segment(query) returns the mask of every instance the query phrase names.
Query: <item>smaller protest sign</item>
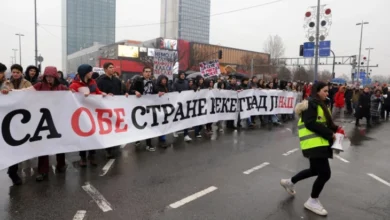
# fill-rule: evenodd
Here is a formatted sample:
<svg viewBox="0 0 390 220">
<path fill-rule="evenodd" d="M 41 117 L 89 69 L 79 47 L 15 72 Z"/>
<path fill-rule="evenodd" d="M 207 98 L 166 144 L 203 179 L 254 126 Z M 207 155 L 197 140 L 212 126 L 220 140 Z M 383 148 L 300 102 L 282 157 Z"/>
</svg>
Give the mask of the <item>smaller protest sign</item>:
<svg viewBox="0 0 390 220">
<path fill-rule="evenodd" d="M 200 71 L 202 74 L 204 78 L 212 77 L 213 76 L 217 76 L 221 74 L 219 63 L 219 61 L 217 60 L 213 60 L 211 61 L 206 62 L 202 62 L 198 65 L 200 66 Z"/>
</svg>

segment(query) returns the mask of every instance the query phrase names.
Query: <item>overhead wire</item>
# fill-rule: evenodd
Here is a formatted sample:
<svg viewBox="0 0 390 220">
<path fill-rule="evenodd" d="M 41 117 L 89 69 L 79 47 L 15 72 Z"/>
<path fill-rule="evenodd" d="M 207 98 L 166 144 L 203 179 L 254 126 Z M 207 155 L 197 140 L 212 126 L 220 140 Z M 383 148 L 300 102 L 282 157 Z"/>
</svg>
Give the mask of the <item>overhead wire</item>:
<svg viewBox="0 0 390 220">
<path fill-rule="evenodd" d="M 193 20 L 199 19 L 206 18 L 205 16 L 195 16 L 197 17 L 188 18 L 180 20 L 180 21 L 178 20 L 163 22 L 149 23 L 145 24 L 129 25 L 120 26 L 112 27 L 102 27 L 98 26 L 84 27 L 77 27 L 80 28 L 126 28 L 141 27 L 158 25 L 172 23 L 177 23 L 181 21 L 188 21 Z M 243 8 L 228 11 L 217 13 L 210 15 L 210 17 L 212 17 L 229 14 L 238 12 L 248 10 L 265 6 L 278 3 L 283 1 L 285 0 L 276 0 L 274 1 L 268 2 Z M 48 24 L 41 24 L 39 25 L 54 27 L 59 27 L 64 28 L 67 26 Z"/>
</svg>

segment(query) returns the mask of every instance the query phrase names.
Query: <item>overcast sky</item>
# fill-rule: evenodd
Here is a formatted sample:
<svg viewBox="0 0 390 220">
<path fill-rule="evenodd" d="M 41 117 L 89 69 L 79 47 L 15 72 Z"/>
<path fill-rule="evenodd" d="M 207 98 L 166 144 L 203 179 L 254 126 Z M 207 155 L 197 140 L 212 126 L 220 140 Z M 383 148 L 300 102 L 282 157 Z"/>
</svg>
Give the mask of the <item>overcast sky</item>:
<svg viewBox="0 0 390 220">
<path fill-rule="evenodd" d="M 305 13 L 308 7 L 316 4 L 317 0 L 284 0 L 277 3 L 238 12 L 211 17 L 210 43 L 262 52 L 264 43 L 269 35 L 278 35 L 282 37 L 286 47 L 286 57 L 297 57 L 300 44 L 306 41 L 303 26 Z M 333 22 L 328 39 L 332 41 L 332 48 L 337 56 L 357 55 L 359 50 L 360 26 L 355 25 L 362 20 L 371 22 L 365 28 L 363 38 L 363 48 L 371 47 L 375 48 L 371 54 L 371 64 L 379 64 L 380 68 L 373 68 L 373 74 L 387 75 L 390 68 L 390 37 L 390 14 L 388 10 L 390 6 L 390 0 L 322 0 L 322 4 L 326 4 L 333 10 Z M 0 23 L 2 31 L 1 38 L 1 44 L 0 62 L 10 65 L 13 54 L 12 48 L 19 49 L 18 38 L 15 34 L 19 32 L 25 35 L 22 39 L 22 63 L 24 67 L 34 63 L 34 13 L 33 0 L 1 0 L 2 13 Z M 61 26 L 61 0 L 38 0 L 38 23 L 42 24 L 38 30 L 38 42 L 39 52 L 44 58 L 44 65 L 54 65 L 61 69 L 61 27 L 45 26 L 44 24 Z M 160 22 L 160 0 L 117 0 L 116 26 L 156 23 Z M 147 40 L 158 37 L 160 32 L 158 24 L 144 27 L 116 28 L 116 40 L 130 39 L 135 40 Z M 211 0 L 211 14 L 219 13 L 248 7 L 274 1 L 275 0 Z M 349 75 L 351 71 L 350 66 L 336 66 L 337 76 L 345 73 Z M 368 56 L 367 51 L 363 50 L 362 54 Z M 331 66 L 321 67 L 331 70 Z M 17 52 L 17 61 L 19 64 L 19 56 Z"/>
</svg>

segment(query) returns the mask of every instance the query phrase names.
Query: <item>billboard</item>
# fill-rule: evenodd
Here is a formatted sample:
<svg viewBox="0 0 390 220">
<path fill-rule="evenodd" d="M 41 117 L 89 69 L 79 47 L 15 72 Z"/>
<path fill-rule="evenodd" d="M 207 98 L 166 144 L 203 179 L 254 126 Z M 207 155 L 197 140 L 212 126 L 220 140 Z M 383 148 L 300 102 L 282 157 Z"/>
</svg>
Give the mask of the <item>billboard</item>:
<svg viewBox="0 0 390 220">
<path fill-rule="evenodd" d="M 177 40 L 170 39 L 166 39 L 160 38 L 160 49 L 175 50 L 177 50 L 178 43 Z"/>
<path fill-rule="evenodd" d="M 118 57 L 136 58 L 139 58 L 139 48 L 135 46 L 118 45 Z"/>
</svg>

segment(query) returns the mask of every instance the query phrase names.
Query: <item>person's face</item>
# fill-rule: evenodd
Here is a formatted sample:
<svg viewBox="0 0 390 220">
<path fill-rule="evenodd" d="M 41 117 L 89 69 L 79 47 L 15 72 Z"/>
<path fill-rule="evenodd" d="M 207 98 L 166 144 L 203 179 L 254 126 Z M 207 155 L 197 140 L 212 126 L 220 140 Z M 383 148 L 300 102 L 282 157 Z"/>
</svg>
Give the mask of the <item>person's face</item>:
<svg viewBox="0 0 390 220">
<path fill-rule="evenodd" d="M 0 72 L 0 80 L 4 79 L 5 73 L 4 72 Z"/>
<path fill-rule="evenodd" d="M 115 66 L 111 65 L 107 67 L 109 68 L 106 69 L 106 73 L 110 76 L 114 75 L 114 67 Z"/>
<path fill-rule="evenodd" d="M 164 77 L 161 81 L 162 86 L 163 85 L 166 85 L 167 83 L 167 81 Z"/>
<path fill-rule="evenodd" d="M 185 78 L 185 74 L 180 74 L 180 79 L 184 80 L 183 79 Z"/>
<path fill-rule="evenodd" d="M 363 88 L 365 89 L 363 90 L 365 93 L 369 93 L 369 88 L 365 87 L 367 88 Z"/>
<path fill-rule="evenodd" d="M 22 76 L 22 72 L 17 69 L 13 69 L 12 72 L 12 77 L 15 79 L 20 79 Z"/>
<path fill-rule="evenodd" d="M 29 71 L 29 75 L 31 78 L 35 76 L 36 72 L 36 70 L 34 69 L 30 69 Z"/>
<path fill-rule="evenodd" d="M 218 79 L 218 82 L 221 82 L 221 79 Z"/>
<path fill-rule="evenodd" d="M 85 75 L 84 81 L 86 82 L 90 79 L 92 78 L 93 71 L 92 73 L 92 71 L 88 73 Z"/>
<path fill-rule="evenodd" d="M 237 82 L 237 80 L 236 79 L 232 79 L 231 82 L 232 84 L 236 84 Z"/>
<path fill-rule="evenodd" d="M 189 84 L 190 88 L 193 84 L 193 81 L 190 81 Z"/>
<path fill-rule="evenodd" d="M 244 83 L 242 84 L 247 85 L 248 84 L 248 80 L 246 80 L 242 82 Z"/>
<path fill-rule="evenodd" d="M 212 81 L 210 81 L 210 85 L 209 83 L 210 87 L 212 87 L 214 86 L 214 82 Z"/>
<path fill-rule="evenodd" d="M 258 81 L 258 77 L 257 79 L 256 77 L 252 79 L 253 84 L 254 83 L 257 83 Z"/>
<path fill-rule="evenodd" d="M 376 93 L 374 93 L 378 96 L 382 94 L 381 93 L 380 91 L 376 91 Z"/>
<path fill-rule="evenodd" d="M 54 79 L 55 81 L 54 77 L 50 76 L 45 76 L 45 78 L 48 84 L 52 84 L 50 85 L 54 84 Z"/>
<path fill-rule="evenodd" d="M 151 72 L 152 72 L 150 68 L 146 68 L 143 73 L 144 78 L 149 79 L 151 76 Z"/>
<path fill-rule="evenodd" d="M 322 101 L 325 101 L 328 96 L 328 86 L 326 86 L 320 90 L 317 94 Z"/>
<path fill-rule="evenodd" d="M 271 83 L 268 85 L 272 88 L 273 87 L 273 83 Z"/>
<path fill-rule="evenodd" d="M 221 89 L 224 89 L 225 87 L 225 85 L 223 84 L 221 84 Z"/>
<path fill-rule="evenodd" d="M 203 84 L 204 80 L 202 77 L 199 81 L 200 84 Z"/>
</svg>

